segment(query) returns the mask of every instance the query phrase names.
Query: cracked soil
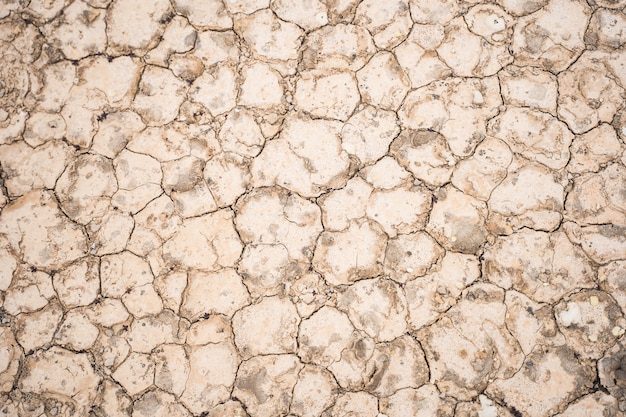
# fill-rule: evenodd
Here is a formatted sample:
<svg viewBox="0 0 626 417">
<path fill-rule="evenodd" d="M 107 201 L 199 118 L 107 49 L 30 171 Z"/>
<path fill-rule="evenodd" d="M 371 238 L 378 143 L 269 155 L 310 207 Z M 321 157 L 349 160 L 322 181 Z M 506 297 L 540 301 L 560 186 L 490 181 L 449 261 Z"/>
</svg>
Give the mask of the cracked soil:
<svg viewBox="0 0 626 417">
<path fill-rule="evenodd" d="M 0 0 L 0 416 L 179 417 L 309 417 L 621 417 L 626 409 L 626 0 Z"/>
</svg>

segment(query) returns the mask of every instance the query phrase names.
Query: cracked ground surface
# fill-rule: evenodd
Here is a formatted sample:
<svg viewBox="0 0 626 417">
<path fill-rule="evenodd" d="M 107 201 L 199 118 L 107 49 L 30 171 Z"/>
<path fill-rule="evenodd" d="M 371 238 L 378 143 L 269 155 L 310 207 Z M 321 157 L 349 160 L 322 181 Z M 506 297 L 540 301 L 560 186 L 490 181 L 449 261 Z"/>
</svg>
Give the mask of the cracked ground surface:
<svg viewBox="0 0 626 417">
<path fill-rule="evenodd" d="M 460 417 L 618 417 L 626 414 L 626 0 L 186 0 L 0 0 L 0 416 L 185 417 L 189 416 Z"/>
</svg>

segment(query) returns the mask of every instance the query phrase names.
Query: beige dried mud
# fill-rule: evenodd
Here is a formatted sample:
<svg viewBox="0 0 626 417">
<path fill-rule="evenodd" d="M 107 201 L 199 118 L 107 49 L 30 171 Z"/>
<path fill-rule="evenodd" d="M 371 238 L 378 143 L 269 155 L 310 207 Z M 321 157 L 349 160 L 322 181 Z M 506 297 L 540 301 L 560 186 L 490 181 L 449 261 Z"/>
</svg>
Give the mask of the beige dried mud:
<svg viewBox="0 0 626 417">
<path fill-rule="evenodd" d="M 626 411 L 626 23 L 626 0 L 394 0 L 3 0 L 0 9 L 0 416 L 248 417 L 493 417 L 622 416 Z"/>
</svg>

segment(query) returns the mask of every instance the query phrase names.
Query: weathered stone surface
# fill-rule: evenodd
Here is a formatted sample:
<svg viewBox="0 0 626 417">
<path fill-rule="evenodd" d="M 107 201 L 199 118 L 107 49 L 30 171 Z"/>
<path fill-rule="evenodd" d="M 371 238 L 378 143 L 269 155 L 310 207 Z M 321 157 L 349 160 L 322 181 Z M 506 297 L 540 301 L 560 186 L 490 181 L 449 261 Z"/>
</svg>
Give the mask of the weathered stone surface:
<svg viewBox="0 0 626 417">
<path fill-rule="evenodd" d="M 46 191 L 32 191 L 18 199 L 3 209 L 0 215 L 0 233 L 5 235 L 12 250 L 23 253 L 23 259 L 31 265 L 44 268 L 55 269 L 75 260 L 84 255 L 87 249 L 87 241 L 83 230 L 77 225 L 69 220 L 59 208 L 53 193 Z"/>
<path fill-rule="evenodd" d="M 513 288 L 522 292 L 536 301 L 554 303 L 566 295 L 584 288 L 591 288 L 595 285 L 594 280 L 594 270 L 591 264 L 583 252 L 570 242 L 566 234 L 562 232 L 547 233 L 525 229 L 508 236 L 499 237 L 492 246 L 487 246 L 484 254 L 483 277 L 505 289 Z"/>
<path fill-rule="evenodd" d="M 453 153 L 458 156 L 467 156 L 471 154 L 481 140 L 485 137 L 487 120 L 498 114 L 496 108 L 501 104 L 501 97 L 498 93 L 498 81 L 493 76 L 482 79 L 468 79 L 454 78 L 444 81 L 438 81 L 410 92 L 407 96 L 399 111 L 400 121 L 406 126 L 413 129 L 426 129 L 435 131 L 442 134 L 446 138 Z"/>
<path fill-rule="evenodd" d="M 96 395 L 96 391 L 101 379 L 94 369 L 86 353 L 76 353 L 57 347 L 46 349 L 28 357 L 24 364 L 25 370 L 22 374 L 19 383 L 19 388 L 24 392 L 39 395 L 50 398 L 55 398 L 64 403 L 68 403 L 81 413 L 87 413 Z"/>
<path fill-rule="evenodd" d="M 352 221 L 348 228 L 337 232 L 322 232 L 319 238 L 313 261 L 314 268 L 323 273 L 326 281 L 334 285 L 348 284 L 363 278 L 374 277 L 382 271 L 382 265 L 387 238 L 379 226 L 368 221 Z"/>
<path fill-rule="evenodd" d="M 269 355 L 255 357 L 242 363 L 237 374 L 237 379 L 233 393 L 246 407 L 252 415 L 262 417 L 275 415 L 276 412 L 284 414 L 288 412 L 293 397 L 293 391 L 298 381 L 298 375 L 301 371 L 303 366 L 295 355 Z"/>
</svg>

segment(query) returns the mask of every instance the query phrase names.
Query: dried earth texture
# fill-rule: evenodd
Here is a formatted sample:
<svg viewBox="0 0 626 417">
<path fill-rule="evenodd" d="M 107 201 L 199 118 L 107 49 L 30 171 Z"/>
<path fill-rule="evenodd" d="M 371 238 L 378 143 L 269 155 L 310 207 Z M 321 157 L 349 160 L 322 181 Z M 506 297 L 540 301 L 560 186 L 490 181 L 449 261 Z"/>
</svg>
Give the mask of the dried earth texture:
<svg viewBox="0 0 626 417">
<path fill-rule="evenodd" d="M 626 0 L 0 0 L 0 416 L 173 417 L 624 417 L 626 407 Z"/>
</svg>

